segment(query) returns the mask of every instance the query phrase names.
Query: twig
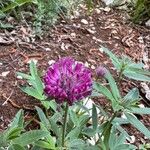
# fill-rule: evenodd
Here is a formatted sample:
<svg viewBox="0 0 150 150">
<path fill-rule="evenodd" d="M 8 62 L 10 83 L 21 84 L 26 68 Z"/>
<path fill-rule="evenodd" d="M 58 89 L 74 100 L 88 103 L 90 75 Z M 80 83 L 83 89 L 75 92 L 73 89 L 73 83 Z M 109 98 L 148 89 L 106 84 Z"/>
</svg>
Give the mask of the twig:
<svg viewBox="0 0 150 150">
<path fill-rule="evenodd" d="M 7 99 L 5 101 L 2 105 L 3 107 L 6 103 L 7 105 L 7 103 L 11 97 L 14 91 L 15 90 L 12 90 L 9 96 L 10 97 L 6 97 L 4 94 L 3 97 Z"/>
</svg>

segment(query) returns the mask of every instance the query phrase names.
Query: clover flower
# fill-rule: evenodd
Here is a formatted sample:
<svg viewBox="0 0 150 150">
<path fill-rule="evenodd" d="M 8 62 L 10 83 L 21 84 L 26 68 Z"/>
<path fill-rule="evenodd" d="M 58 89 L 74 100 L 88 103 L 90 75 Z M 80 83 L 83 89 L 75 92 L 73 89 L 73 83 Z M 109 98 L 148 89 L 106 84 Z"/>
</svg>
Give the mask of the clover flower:
<svg viewBox="0 0 150 150">
<path fill-rule="evenodd" d="M 105 67 L 101 66 L 99 66 L 96 70 L 96 72 L 97 76 L 102 77 L 104 77 L 107 72 L 107 69 Z"/>
<path fill-rule="evenodd" d="M 90 95 L 92 90 L 92 81 L 91 74 L 90 70 L 80 63 L 75 61 L 75 60 L 70 57 L 64 57 L 57 62 L 52 65 L 47 71 L 44 77 L 45 90 L 44 88 L 44 90 L 48 97 L 55 98 L 56 102 L 58 103 L 62 103 L 65 101 L 67 101 L 69 105 L 71 105 L 76 101 L 78 101 Z"/>
</svg>

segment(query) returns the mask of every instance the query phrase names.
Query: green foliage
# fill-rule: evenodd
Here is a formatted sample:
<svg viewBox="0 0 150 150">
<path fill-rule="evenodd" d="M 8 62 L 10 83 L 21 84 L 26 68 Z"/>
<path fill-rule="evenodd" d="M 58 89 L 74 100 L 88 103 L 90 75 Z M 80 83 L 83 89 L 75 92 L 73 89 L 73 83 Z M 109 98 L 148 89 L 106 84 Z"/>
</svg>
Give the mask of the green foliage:
<svg viewBox="0 0 150 150">
<path fill-rule="evenodd" d="M 126 135 L 123 133 L 122 133 L 119 135 L 116 134 L 115 131 L 116 130 L 112 131 L 111 135 L 110 133 L 109 146 L 110 150 L 121 150 L 119 149 L 124 150 L 134 150 L 137 148 L 135 146 L 130 144 L 126 144 Z"/>
<path fill-rule="evenodd" d="M 36 3 L 36 0 L 10 0 L 7 4 L 7 6 L 6 3 L 5 1 L 5 3 L 6 7 L 5 5 L 4 7 L 2 7 L 1 11 L 4 12 L 5 12 L 15 9 L 16 7 L 20 7 L 28 3 Z"/>
<path fill-rule="evenodd" d="M 22 19 L 22 15 L 26 14 L 28 11 L 31 15 L 29 22 L 33 21 L 33 25 L 36 34 L 41 34 L 43 30 L 42 29 L 46 30 L 46 28 L 47 28 L 55 23 L 60 18 L 66 19 L 73 11 L 76 7 L 77 9 L 78 4 L 82 2 L 82 0 L 59 0 L 8 0 L 4 2 L 2 1 L 0 4 L 0 16 L 4 17 L 2 18 L 7 17 L 4 15 L 9 13 L 17 18 L 17 20 L 21 20 Z M 26 19 L 26 16 L 23 16 L 23 19 Z"/>
<path fill-rule="evenodd" d="M 19 72 L 17 72 L 17 75 L 22 77 L 23 78 L 27 80 L 28 86 L 26 86 L 20 87 L 22 91 L 23 91 L 29 95 L 41 101 L 43 101 L 47 98 L 46 97 L 43 93 L 44 87 L 42 82 L 38 74 L 36 66 L 34 62 L 32 61 L 30 64 L 30 75 Z"/>
<path fill-rule="evenodd" d="M 132 14 L 132 19 L 134 23 L 138 23 L 148 20 L 150 17 L 150 1 L 148 0 L 137 0 L 133 11 L 132 13 L 133 15 Z"/>
<path fill-rule="evenodd" d="M 39 130 L 34 130 L 23 133 L 24 131 L 24 115 L 23 110 L 20 110 L 16 115 L 12 122 L 8 128 L 8 129 L 4 131 L 1 133 L 0 134 L 1 139 L 0 140 L 0 149 L 6 149 L 7 146 L 8 148 L 8 150 L 25 150 L 29 144 L 33 143 L 42 138 L 46 137 L 48 134 L 48 132 L 47 131 Z"/>
<path fill-rule="evenodd" d="M 112 76 L 108 70 L 106 74 L 105 73 L 105 78 L 108 82 L 109 83 L 107 87 L 102 85 L 102 84 L 95 82 L 93 87 L 95 91 L 96 92 L 104 95 L 111 104 L 114 114 L 110 117 L 109 121 L 106 121 L 102 132 L 102 135 L 104 135 L 104 140 L 101 141 L 102 145 L 104 145 L 104 149 L 108 149 L 109 145 L 108 141 L 111 139 L 111 130 L 116 126 L 119 131 L 126 134 L 126 138 L 128 135 L 120 125 L 125 123 L 126 124 L 130 123 L 134 126 L 147 137 L 149 138 L 150 131 L 146 128 L 142 122 L 138 120 L 134 114 L 150 114 L 150 109 L 148 108 L 139 108 L 137 104 L 139 103 L 140 97 L 138 89 L 136 88 L 131 89 L 124 97 L 120 95 L 119 89 L 117 85 L 121 85 L 119 84 L 122 80 L 122 75 L 126 76 L 129 78 L 142 81 L 150 81 L 150 72 L 146 71 L 142 69 L 143 64 L 137 64 L 133 62 L 130 58 L 126 57 L 124 57 L 121 59 L 115 56 L 112 52 L 107 49 L 103 47 L 102 46 L 103 51 L 107 54 L 108 54 L 113 64 L 119 73 L 118 80 L 118 84 L 116 84 L 115 80 Z M 121 144 L 119 147 L 115 147 L 115 149 L 129 149 L 129 145 L 125 145 Z M 123 113 L 128 118 L 124 120 L 122 120 L 124 119 L 116 117 L 121 113 Z M 133 76 L 130 74 L 138 74 L 138 79 L 137 76 Z"/>
<path fill-rule="evenodd" d="M 144 64 L 142 63 L 136 63 L 131 60 L 132 59 L 126 56 L 121 57 L 123 58 L 119 58 L 111 52 L 111 51 L 104 47 L 101 47 L 104 52 L 108 55 L 112 62 L 114 66 L 117 70 L 119 73 L 119 77 L 118 81 L 119 83 L 122 78 L 122 74 L 123 75 L 129 78 L 134 80 L 145 81 L 150 82 L 150 72 L 143 69 Z"/>
<path fill-rule="evenodd" d="M 130 136 L 121 125 L 126 124 L 132 124 L 136 128 L 148 138 L 150 138 L 150 131 L 136 116 L 136 114 L 142 115 L 146 114 L 150 114 L 150 108 L 139 108 L 140 95 L 138 89 L 134 88 L 128 91 L 127 95 L 123 95 L 119 88 L 122 81 L 123 76 L 136 80 L 145 81 L 150 81 L 150 72 L 143 70 L 143 63 L 134 63 L 131 59 L 127 57 L 119 58 L 106 48 L 103 48 L 104 52 L 109 56 L 118 73 L 118 77 L 116 81 L 108 69 L 104 77 L 107 83 L 105 86 L 101 83 L 95 81 L 93 84 L 93 89 L 94 93 L 97 93 L 96 96 L 102 94 L 108 101 L 111 105 L 107 108 L 102 108 L 102 106 L 98 106 L 95 104 L 93 102 L 90 109 L 87 105 L 89 98 L 85 103 L 82 101 L 78 101 L 75 105 L 67 107 L 66 103 L 58 106 L 54 100 L 48 101 L 44 93 L 44 87 L 37 70 L 36 66 L 32 61 L 30 64 L 30 74 L 18 73 L 16 74 L 23 77 L 27 81 L 28 85 L 21 88 L 25 93 L 41 101 L 43 105 L 47 108 L 45 113 L 40 107 L 35 107 L 39 118 L 40 130 L 33 130 L 26 132 L 24 129 L 23 111 L 21 110 L 19 111 L 8 129 L 1 134 L 1 139 L 0 144 L 4 148 L 8 147 L 10 149 L 19 150 L 17 149 L 23 150 L 27 148 L 26 145 L 30 144 L 32 146 L 32 150 L 43 150 L 41 149 L 58 150 L 64 149 L 71 150 L 121 150 L 134 150 L 138 148 L 131 144 L 127 144 L 127 140 L 130 140 Z M 141 145 L 140 148 L 144 150 L 150 145 Z M 138 74 L 138 76 L 133 75 L 131 74 Z M 104 119 L 99 119 L 100 116 Z M 122 117 L 123 114 L 125 118 Z"/>
<path fill-rule="evenodd" d="M 85 140 L 88 138 L 86 137 L 85 136 L 85 132 L 84 132 L 87 127 L 86 126 L 90 118 L 90 116 L 85 113 L 85 111 L 82 111 L 82 115 L 79 111 L 75 111 L 80 109 L 76 107 L 72 109 L 70 109 L 69 114 L 67 121 L 67 126 L 65 140 L 65 149 L 70 149 L 68 150 L 77 149 L 82 150 L 86 147 L 88 147 L 94 150 L 98 149 L 96 147 L 90 145 L 87 141 L 86 143 Z M 63 111 L 57 112 L 56 112 L 49 118 L 47 118 L 43 111 L 38 107 L 36 107 L 37 112 L 41 122 L 40 121 L 41 128 L 42 130 L 49 131 L 49 135 L 43 140 L 40 140 L 35 144 L 37 148 L 38 147 L 50 149 L 60 149 L 58 148 L 62 146 L 61 145 L 62 133 L 61 135 L 63 125 L 63 121 L 62 119 L 64 114 Z M 94 135 L 95 134 L 98 127 L 98 123 L 96 123 L 97 119 L 97 115 L 96 108 L 93 104 L 92 112 L 92 116 L 91 117 L 93 121 L 94 122 L 93 126 L 93 130 L 95 131 Z"/>
</svg>

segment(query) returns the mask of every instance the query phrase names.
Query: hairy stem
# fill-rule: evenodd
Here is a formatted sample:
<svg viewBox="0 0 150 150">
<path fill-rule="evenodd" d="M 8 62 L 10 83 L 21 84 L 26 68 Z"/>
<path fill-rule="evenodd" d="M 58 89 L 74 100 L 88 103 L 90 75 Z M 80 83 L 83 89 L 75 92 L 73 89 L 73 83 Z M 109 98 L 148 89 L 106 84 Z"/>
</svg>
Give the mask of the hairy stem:
<svg viewBox="0 0 150 150">
<path fill-rule="evenodd" d="M 65 111 L 64 116 L 63 124 L 62 137 L 62 147 L 64 147 L 65 138 L 65 134 L 67 125 L 67 121 L 68 109 L 68 104 L 66 103 Z"/>
</svg>

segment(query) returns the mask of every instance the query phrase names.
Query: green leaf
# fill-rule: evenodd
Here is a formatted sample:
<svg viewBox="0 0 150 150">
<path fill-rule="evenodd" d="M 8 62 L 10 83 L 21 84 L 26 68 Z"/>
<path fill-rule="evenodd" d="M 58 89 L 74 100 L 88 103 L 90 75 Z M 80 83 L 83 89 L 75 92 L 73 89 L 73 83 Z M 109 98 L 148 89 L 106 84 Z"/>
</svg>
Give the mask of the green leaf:
<svg viewBox="0 0 150 150">
<path fill-rule="evenodd" d="M 125 135 L 126 137 L 127 138 L 131 140 L 131 137 L 130 136 L 126 131 L 121 125 L 117 124 L 117 122 L 114 124 L 113 122 L 113 127 L 114 127 L 119 131 Z M 128 121 L 128 123 L 129 123 L 129 122 Z"/>
<path fill-rule="evenodd" d="M 77 150 L 79 150 L 80 147 L 81 149 L 80 150 L 84 149 L 83 148 L 85 143 L 83 140 L 79 139 L 72 139 L 74 140 L 70 140 L 68 145 L 69 149 L 70 150 L 74 150 L 72 149 Z"/>
<path fill-rule="evenodd" d="M 82 134 L 83 134 L 89 137 L 93 137 L 96 133 L 96 132 L 93 128 L 89 128 L 87 127 L 83 129 Z"/>
<path fill-rule="evenodd" d="M 61 112 L 58 112 L 58 111 L 54 113 L 53 116 L 51 116 L 50 120 L 53 120 L 55 123 L 61 120 L 62 120 L 62 116 Z"/>
<path fill-rule="evenodd" d="M 70 109 L 69 112 L 71 120 L 74 124 L 75 126 L 79 126 L 79 121 L 77 115 L 74 111 Z"/>
<path fill-rule="evenodd" d="M 116 100 L 117 100 L 121 98 L 120 93 L 119 91 L 116 83 L 110 72 L 108 71 L 105 76 L 106 79 L 108 80 L 109 84 L 110 87 L 113 95 Z"/>
<path fill-rule="evenodd" d="M 87 145 L 84 145 L 83 149 L 80 150 L 100 150 L 100 148 L 96 145 L 91 145 L 93 146 L 89 145 L 85 144 Z M 103 150 L 104 150 L 104 149 L 103 148 Z"/>
<path fill-rule="evenodd" d="M 112 150 L 136 150 L 136 147 L 134 145 L 126 144 L 121 144 L 116 147 L 114 147 L 116 148 Z"/>
<path fill-rule="evenodd" d="M 14 29 L 14 26 L 8 23 L 4 23 L 0 22 L 0 29 Z M 1 13 L 0 11 L 0 19 L 4 17 L 5 18 Z"/>
<path fill-rule="evenodd" d="M 43 143 L 46 147 L 46 144 L 48 146 L 48 145 L 52 148 L 55 148 L 55 141 L 54 140 L 55 136 L 54 138 L 50 135 L 51 133 L 45 126 L 44 124 L 40 123 L 42 131 L 43 130 L 48 132 L 50 133 L 46 136 L 44 141 L 40 141 L 40 143 L 37 142 L 37 143 L 42 145 Z M 49 143 L 47 144 L 45 143 Z"/>
<path fill-rule="evenodd" d="M 18 144 L 22 146 L 25 146 L 34 142 L 38 141 L 38 140 L 47 136 L 48 136 L 49 132 L 40 130 L 31 130 L 33 131 L 29 131 L 20 135 L 20 137 L 16 138 L 12 141 L 14 144 Z"/>
<path fill-rule="evenodd" d="M 12 127 L 17 127 L 15 126 L 23 128 L 24 120 L 24 113 L 22 109 L 18 111 L 10 125 Z"/>
<path fill-rule="evenodd" d="M 104 143 L 106 147 L 106 150 L 109 146 L 109 141 L 111 132 L 112 126 L 111 122 L 107 122 L 107 123 L 103 131 L 104 139 Z M 106 129 L 107 129 L 107 130 L 106 131 Z"/>
<path fill-rule="evenodd" d="M 36 84 L 36 88 L 39 94 L 42 95 L 43 95 L 44 87 L 40 77 L 37 75 L 35 79 Z"/>
<path fill-rule="evenodd" d="M 138 63 L 132 62 L 128 64 L 128 70 L 134 71 L 139 70 L 143 70 L 142 67 L 143 69 L 144 65 L 143 63 Z"/>
<path fill-rule="evenodd" d="M 139 100 L 139 95 L 140 97 L 139 92 L 140 91 L 136 88 L 132 88 L 134 89 L 131 89 L 123 99 L 126 101 L 132 101 Z"/>
<path fill-rule="evenodd" d="M 113 132 L 110 134 L 109 143 L 110 150 L 114 150 L 115 145 L 116 147 L 117 141 L 117 135 Z"/>
<path fill-rule="evenodd" d="M 57 149 L 55 147 L 55 145 L 53 145 L 48 142 L 42 141 L 41 140 L 35 143 L 35 145 L 39 147 L 47 149 L 53 150 Z"/>
<path fill-rule="evenodd" d="M 39 94 L 36 89 L 35 89 L 31 87 L 27 86 L 28 87 L 21 87 L 21 90 L 27 94 L 39 100 L 44 100 L 45 98 L 45 97 Z"/>
<path fill-rule="evenodd" d="M 24 73 L 19 72 L 15 73 L 19 76 L 20 76 L 25 79 L 30 80 L 34 79 L 32 77 L 32 76 L 29 75 Z"/>
<path fill-rule="evenodd" d="M 57 137 L 58 137 L 62 136 L 60 134 L 61 132 L 59 127 L 55 122 L 55 120 L 51 119 L 50 118 L 50 123 L 52 131 L 54 132 Z"/>
<path fill-rule="evenodd" d="M 130 78 L 135 80 L 142 81 L 150 82 L 150 77 L 149 77 L 145 75 L 136 73 L 137 72 L 129 71 L 125 71 L 124 74 L 126 77 Z"/>
<path fill-rule="evenodd" d="M 140 99 L 139 90 L 137 88 L 133 88 L 133 89 L 129 91 L 125 97 L 123 99 L 122 106 L 123 104 L 124 108 L 130 109 L 132 106 L 133 105 L 139 101 Z"/>
<path fill-rule="evenodd" d="M 119 145 L 126 142 L 126 134 L 125 133 L 121 133 L 118 137 L 117 144 L 118 142 L 118 146 Z"/>
<path fill-rule="evenodd" d="M 32 61 L 31 60 L 30 67 L 30 72 L 33 79 L 34 79 L 33 82 L 35 82 L 33 85 L 35 84 L 35 87 L 40 95 L 44 94 L 43 93 L 43 87 L 44 89 L 43 84 L 38 74 L 37 67 L 36 69 L 36 64 Z"/>
<path fill-rule="evenodd" d="M 98 125 L 98 119 L 96 106 L 93 104 L 92 111 L 92 121 L 93 129 L 96 130 Z"/>
<path fill-rule="evenodd" d="M 121 125 L 124 124 L 128 124 L 129 122 L 127 119 L 121 118 L 116 117 L 113 121 L 113 123 L 116 123 Z"/>
<path fill-rule="evenodd" d="M 130 67 L 129 65 L 128 71 L 135 72 L 136 73 L 145 75 L 150 76 L 150 71 L 149 71 L 142 69 L 144 65 L 142 63 L 141 67 L 140 64 L 134 64 L 134 67 Z"/>
<path fill-rule="evenodd" d="M 41 121 L 48 130 L 50 129 L 50 123 L 48 119 L 46 117 L 44 113 L 41 108 L 37 107 L 36 105 L 35 107 L 36 109 L 39 117 Z"/>
<path fill-rule="evenodd" d="M 5 7 L 4 6 L 1 10 L 3 11 L 1 12 L 5 12 L 13 9 L 17 7 L 17 6 L 21 6 L 27 3 L 29 3 L 33 1 L 34 0 L 15 0 L 13 3 L 13 1 Z"/>
<path fill-rule="evenodd" d="M 66 139 L 69 139 L 67 138 L 72 139 L 77 139 L 81 131 L 81 128 L 80 127 L 76 127 L 74 128 L 67 134 Z"/>
<path fill-rule="evenodd" d="M 150 131 L 146 128 L 144 124 L 137 119 L 136 116 L 132 115 L 134 114 L 129 113 L 125 113 L 125 115 L 131 124 L 134 126 L 147 137 L 150 138 Z"/>
<path fill-rule="evenodd" d="M 10 145 L 8 148 L 8 150 L 27 150 L 25 148 L 17 144 L 12 144 L 14 145 Z"/>
<path fill-rule="evenodd" d="M 135 114 L 139 114 L 144 115 L 145 114 L 149 115 L 150 113 L 150 108 L 139 108 L 133 107 L 132 109 L 131 107 L 131 112 Z"/>
<path fill-rule="evenodd" d="M 38 75 L 36 65 L 32 60 L 30 63 L 30 71 L 31 75 L 35 80 Z"/>
<path fill-rule="evenodd" d="M 22 128 L 18 127 L 13 127 L 13 129 L 12 127 L 10 131 L 9 129 L 7 135 L 8 133 L 7 137 L 7 140 L 10 140 L 15 138 L 19 136 L 22 130 Z"/>
<path fill-rule="evenodd" d="M 101 46 L 101 48 L 110 58 L 113 64 L 118 71 L 122 70 L 121 69 L 121 63 L 118 57 L 115 57 L 117 56 L 113 54 L 110 50 L 106 48 Z"/>
<path fill-rule="evenodd" d="M 108 98 L 108 100 L 112 101 L 116 101 L 115 100 L 113 96 L 109 90 L 104 86 L 99 84 L 100 83 L 94 83 L 93 87 L 94 89 Z"/>
<path fill-rule="evenodd" d="M 6 136 L 6 131 L 4 131 L 0 133 L 0 149 L 2 145 L 2 147 L 8 146 L 7 145 L 7 138 L 6 140 L 7 136 L 6 138 L 7 134 Z M 2 148 L 2 150 L 3 150 L 3 149 Z"/>
<path fill-rule="evenodd" d="M 80 116 L 79 119 L 79 126 L 82 127 L 86 124 L 88 123 L 86 122 L 88 122 L 90 118 L 89 115 L 86 115 L 84 114 Z"/>
<path fill-rule="evenodd" d="M 104 117 L 108 118 L 109 116 L 107 112 L 101 107 L 103 106 L 97 105 L 97 107 L 100 111 L 100 112 Z"/>
</svg>

